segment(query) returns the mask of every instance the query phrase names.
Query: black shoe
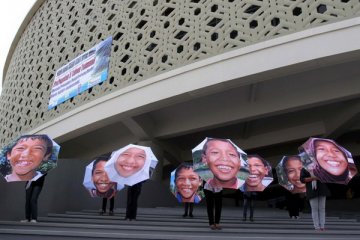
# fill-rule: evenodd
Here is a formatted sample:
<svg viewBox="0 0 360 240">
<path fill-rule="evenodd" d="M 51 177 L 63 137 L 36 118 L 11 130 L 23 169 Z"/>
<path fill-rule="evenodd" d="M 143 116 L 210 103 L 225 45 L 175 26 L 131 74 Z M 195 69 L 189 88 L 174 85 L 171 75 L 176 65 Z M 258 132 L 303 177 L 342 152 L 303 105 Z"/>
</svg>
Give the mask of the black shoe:
<svg viewBox="0 0 360 240">
<path fill-rule="evenodd" d="M 188 216 L 187 214 L 183 214 L 182 217 L 184 217 L 184 218 Z"/>
<path fill-rule="evenodd" d="M 103 215 L 105 212 L 106 211 L 102 210 L 99 212 L 99 215 Z"/>
<path fill-rule="evenodd" d="M 249 219 L 251 220 L 249 221 L 254 222 L 254 219 L 252 218 Z"/>
<path fill-rule="evenodd" d="M 114 212 L 113 211 L 109 211 L 109 216 L 114 216 Z"/>
<path fill-rule="evenodd" d="M 189 214 L 189 217 L 193 218 L 194 217 L 193 214 Z"/>
<path fill-rule="evenodd" d="M 242 221 L 246 221 L 246 217 L 243 217 Z"/>
</svg>

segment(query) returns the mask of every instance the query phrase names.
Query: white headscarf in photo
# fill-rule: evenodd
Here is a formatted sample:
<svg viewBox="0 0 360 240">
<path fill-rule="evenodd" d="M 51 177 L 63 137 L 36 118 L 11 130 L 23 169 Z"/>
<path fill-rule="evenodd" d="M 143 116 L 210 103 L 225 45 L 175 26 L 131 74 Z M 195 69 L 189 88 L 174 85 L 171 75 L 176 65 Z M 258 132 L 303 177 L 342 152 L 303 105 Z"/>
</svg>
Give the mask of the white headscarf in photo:
<svg viewBox="0 0 360 240">
<path fill-rule="evenodd" d="M 146 180 L 150 178 L 150 173 L 149 175 L 150 167 L 151 167 L 155 168 L 158 161 L 151 149 L 150 147 L 141 146 L 139 145 L 130 144 L 112 153 L 111 157 L 105 166 L 105 170 L 108 174 L 110 180 L 114 182 L 116 182 L 121 185 L 126 185 L 131 186 L 142 181 Z M 137 148 L 141 149 L 145 151 L 146 157 L 144 165 L 141 170 L 128 177 L 123 177 L 119 175 L 115 168 L 115 163 L 119 156 L 129 148 Z"/>
</svg>

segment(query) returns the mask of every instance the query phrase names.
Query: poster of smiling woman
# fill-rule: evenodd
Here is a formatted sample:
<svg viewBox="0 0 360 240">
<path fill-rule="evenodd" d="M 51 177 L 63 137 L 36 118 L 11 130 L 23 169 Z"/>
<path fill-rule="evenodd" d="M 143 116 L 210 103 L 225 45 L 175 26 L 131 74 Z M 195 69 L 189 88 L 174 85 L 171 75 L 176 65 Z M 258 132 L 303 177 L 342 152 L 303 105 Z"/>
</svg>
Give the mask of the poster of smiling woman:
<svg viewBox="0 0 360 240">
<path fill-rule="evenodd" d="M 357 174 L 357 170 L 352 157 L 351 153 L 331 139 L 317 138 L 309 138 L 304 144 L 299 147 L 300 154 L 305 160 L 305 166 L 311 174 L 319 178 L 320 181 L 324 183 L 333 183 L 346 184 L 350 181 L 353 176 Z"/>
<path fill-rule="evenodd" d="M 0 172 L 7 182 L 22 181 L 35 181 L 49 171 L 57 166 L 58 155 L 61 147 L 46 135 L 23 135 L 18 138 L 0 151 Z"/>
<path fill-rule="evenodd" d="M 110 159 L 105 165 L 105 170 L 108 174 L 110 180 L 117 183 L 121 185 L 126 185 L 131 186 L 142 181 L 149 179 L 151 173 L 156 166 L 158 161 L 152 151 L 150 147 L 143 146 L 130 144 L 118 150 L 113 152 Z"/>
<path fill-rule="evenodd" d="M 290 155 L 288 156 L 283 156 L 283 157 L 276 167 L 276 171 L 278 178 L 278 180 L 279 184 L 292 193 L 304 193 L 306 192 L 306 188 L 305 183 L 300 182 L 300 174 L 303 167 L 304 166 L 302 158 L 298 155 Z"/>
</svg>

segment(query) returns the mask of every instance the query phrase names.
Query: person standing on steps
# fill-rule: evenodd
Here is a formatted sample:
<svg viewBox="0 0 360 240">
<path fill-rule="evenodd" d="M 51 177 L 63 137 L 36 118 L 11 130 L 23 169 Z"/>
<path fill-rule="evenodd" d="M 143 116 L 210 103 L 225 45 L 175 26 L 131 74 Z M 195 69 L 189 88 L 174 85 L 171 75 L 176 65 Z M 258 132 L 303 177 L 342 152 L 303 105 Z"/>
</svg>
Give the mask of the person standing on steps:
<svg viewBox="0 0 360 240">
<path fill-rule="evenodd" d="M 134 221 L 136 220 L 137 214 L 138 203 L 138 199 L 141 193 L 142 185 L 144 181 L 138 183 L 128 187 L 127 192 L 127 200 L 126 213 L 125 220 Z"/>
<path fill-rule="evenodd" d="M 300 181 L 306 184 L 306 196 L 310 203 L 314 227 L 316 231 L 325 231 L 326 209 L 326 197 L 330 195 L 330 191 L 328 189 L 326 184 L 320 182 L 316 176 L 312 176 L 304 167 L 301 171 Z"/>
<path fill-rule="evenodd" d="M 25 186 L 26 190 L 25 189 L 26 194 L 25 211 L 25 215 L 26 219 L 25 220 L 21 220 L 21 222 L 26 222 L 37 223 L 38 219 L 38 198 L 42 190 L 44 183 L 46 174 L 43 174 L 42 176 L 35 181 L 27 181 Z"/>
</svg>

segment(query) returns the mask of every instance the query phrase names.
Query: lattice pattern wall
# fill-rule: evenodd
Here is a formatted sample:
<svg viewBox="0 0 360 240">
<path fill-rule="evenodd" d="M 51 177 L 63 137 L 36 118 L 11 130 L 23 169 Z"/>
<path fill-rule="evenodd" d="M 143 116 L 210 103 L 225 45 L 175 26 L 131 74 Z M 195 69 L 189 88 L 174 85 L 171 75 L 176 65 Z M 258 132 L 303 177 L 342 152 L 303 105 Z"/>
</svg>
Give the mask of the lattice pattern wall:
<svg viewBox="0 0 360 240">
<path fill-rule="evenodd" d="M 53 118 L 94 99 L 133 83 L 163 72 L 221 53 L 282 35 L 324 24 L 358 16 L 360 12 L 360 0 L 140 0 L 47 0 L 38 10 L 24 32 L 14 52 L 7 72 L 0 102 L 1 125 L 0 130 L 0 145 L 3 145 L 22 133 L 34 128 Z M 57 69 L 111 35 L 114 39 L 111 54 L 109 79 L 101 85 L 94 87 L 51 110 L 47 111 L 50 89 Z"/>
</svg>

